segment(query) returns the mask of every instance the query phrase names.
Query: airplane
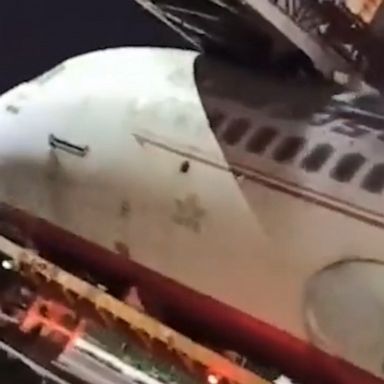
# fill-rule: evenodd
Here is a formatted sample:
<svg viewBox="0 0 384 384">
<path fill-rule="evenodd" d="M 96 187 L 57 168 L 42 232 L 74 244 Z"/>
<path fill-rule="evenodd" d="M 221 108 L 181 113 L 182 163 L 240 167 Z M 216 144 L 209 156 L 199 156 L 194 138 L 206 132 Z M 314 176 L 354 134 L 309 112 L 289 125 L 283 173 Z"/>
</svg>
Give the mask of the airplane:
<svg viewBox="0 0 384 384">
<path fill-rule="evenodd" d="M 97 51 L 70 58 L 49 71 L 6 92 L 0 99 L 0 234 L 38 249 L 42 255 L 107 280 L 120 288 L 113 292 L 124 300 L 135 287 L 147 313 L 214 347 L 275 364 L 288 376 L 303 383 L 371 384 L 384 382 L 384 268 L 383 241 L 384 139 L 384 100 L 373 90 L 352 91 L 339 84 L 322 79 L 282 78 L 272 71 L 251 71 L 195 51 L 166 48 L 124 47 Z"/>
</svg>

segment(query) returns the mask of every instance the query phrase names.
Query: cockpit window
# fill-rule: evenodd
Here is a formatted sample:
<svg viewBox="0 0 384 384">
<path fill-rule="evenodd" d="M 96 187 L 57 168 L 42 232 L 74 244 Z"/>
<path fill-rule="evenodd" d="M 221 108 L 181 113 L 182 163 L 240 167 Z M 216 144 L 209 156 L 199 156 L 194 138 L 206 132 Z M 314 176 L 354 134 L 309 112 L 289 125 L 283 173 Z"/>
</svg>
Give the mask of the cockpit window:
<svg viewBox="0 0 384 384">
<path fill-rule="evenodd" d="M 303 147 L 305 143 L 304 137 L 291 136 L 293 137 L 288 137 L 283 139 L 274 152 L 273 157 L 276 161 L 281 162 L 285 162 L 292 161 Z"/>
<path fill-rule="evenodd" d="M 321 168 L 331 156 L 334 150 L 330 144 L 320 144 L 315 147 L 303 160 L 301 166 L 306 170 L 311 172 L 315 172 L 320 170 Z"/>
<path fill-rule="evenodd" d="M 332 169 L 331 173 L 331 177 L 340 182 L 347 182 L 351 180 L 356 173 L 366 161 L 365 157 L 358 153 L 345 154 L 337 163 L 336 166 Z"/>
<path fill-rule="evenodd" d="M 382 97 L 378 94 L 377 93 L 374 93 L 370 94 L 365 94 L 357 97 L 352 101 L 352 105 L 355 107 L 361 108 L 367 112 L 371 112 L 381 114 L 381 116 L 384 112 L 384 105 Z"/>
<path fill-rule="evenodd" d="M 246 132 L 247 132 L 251 125 L 249 120 L 245 118 L 236 118 L 229 123 L 227 128 L 223 136 L 224 141 L 228 144 L 230 145 L 234 145 L 238 143 Z"/>
<path fill-rule="evenodd" d="M 247 150 L 253 153 L 263 153 L 272 142 L 276 138 L 278 133 L 276 129 L 272 127 L 266 126 L 260 128 L 250 139 L 247 143 L 246 148 Z"/>
<path fill-rule="evenodd" d="M 377 164 L 373 166 L 365 177 L 362 183 L 362 187 L 366 190 L 372 193 L 380 193 L 383 191 L 384 187 L 384 165 L 382 162 L 381 164 Z"/>
<path fill-rule="evenodd" d="M 213 132 L 217 132 L 223 122 L 225 118 L 225 114 L 218 110 L 213 110 L 208 113 L 208 118 L 211 128 Z"/>
</svg>

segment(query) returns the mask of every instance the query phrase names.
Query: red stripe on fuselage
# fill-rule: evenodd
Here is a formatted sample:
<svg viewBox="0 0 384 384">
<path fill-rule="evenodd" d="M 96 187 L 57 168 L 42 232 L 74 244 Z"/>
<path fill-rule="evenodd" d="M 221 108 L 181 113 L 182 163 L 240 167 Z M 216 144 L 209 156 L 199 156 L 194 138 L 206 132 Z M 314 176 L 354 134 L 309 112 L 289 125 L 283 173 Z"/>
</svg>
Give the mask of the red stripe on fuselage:
<svg viewBox="0 0 384 384">
<path fill-rule="evenodd" d="M 31 239 L 42 255 L 60 265 L 77 264 L 87 268 L 89 272 L 110 280 L 114 280 L 123 285 L 133 282 L 143 291 L 151 304 L 158 308 L 152 308 L 155 313 L 163 313 L 169 324 L 180 331 L 206 336 L 207 340 L 223 343 L 232 349 L 277 366 L 288 375 L 304 383 L 313 384 L 379 384 L 384 382 L 345 362 L 324 353 L 304 342 L 272 326 L 182 285 L 138 264 L 125 255 L 111 252 L 40 219 L 35 218 L 19 210 L 3 206 L 0 210 L 0 222 L 15 226 L 22 235 Z M 228 289 L 235 289 L 235 282 L 228 281 Z"/>
</svg>

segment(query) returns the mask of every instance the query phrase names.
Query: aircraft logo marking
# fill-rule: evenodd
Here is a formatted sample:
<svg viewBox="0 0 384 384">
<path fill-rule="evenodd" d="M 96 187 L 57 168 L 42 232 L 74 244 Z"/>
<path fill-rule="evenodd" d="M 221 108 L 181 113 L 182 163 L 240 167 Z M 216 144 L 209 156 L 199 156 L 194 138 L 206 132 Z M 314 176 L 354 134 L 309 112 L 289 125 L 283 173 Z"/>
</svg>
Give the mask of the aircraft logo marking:
<svg viewBox="0 0 384 384">
<path fill-rule="evenodd" d="M 201 207 L 198 196 L 195 194 L 188 194 L 185 198 L 181 199 L 175 199 L 175 212 L 173 215 L 173 220 L 178 224 L 186 227 L 197 233 L 200 233 L 202 220 L 206 214 L 205 210 Z"/>
</svg>

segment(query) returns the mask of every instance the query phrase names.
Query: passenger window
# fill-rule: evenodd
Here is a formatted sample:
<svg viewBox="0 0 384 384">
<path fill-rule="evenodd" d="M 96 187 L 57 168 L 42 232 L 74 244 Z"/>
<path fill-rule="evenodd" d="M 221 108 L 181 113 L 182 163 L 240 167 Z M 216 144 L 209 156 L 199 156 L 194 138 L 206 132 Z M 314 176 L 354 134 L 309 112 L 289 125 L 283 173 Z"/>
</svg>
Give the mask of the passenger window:
<svg viewBox="0 0 384 384">
<path fill-rule="evenodd" d="M 250 123 L 248 119 L 242 118 L 236 118 L 229 123 L 227 128 L 223 136 L 224 141 L 228 144 L 230 145 L 234 145 L 238 143 L 243 136 L 248 130 L 250 126 Z"/>
<path fill-rule="evenodd" d="M 299 152 L 304 145 L 305 141 L 303 137 L 290 137 L 283 139 L 274 152 L 273 157 L 276 161 L 281 162 L 285 162 L 292 161 Z"/>
<path fill-rule="evenodd" d="M 278 132 L 275 128 L 266 126 L 267 127 L 262 127 L 251 137 L 246 146 L 247 150 L 254 153 L 260 153 L 264 152 L 267 148 L 277 136 Z"/>
<path fill-rule="evenodd" d="M 372 193 L 379 193 L 383 191 L 384 187 L 384 164 L 382 163 L 373 166 L 365 177 L 362 183 L 362 187 L 366 190 Z"/>
<path fill-rule="evenodd" d="M 315 172 L 320 170 L 321 168 L 329 158 L 333 152 L 333 147 L 328 144 L 320 144 L 315 147 L 302 161 L 302 167 L 306 170 L 311 172 Z"/>
<path fill-rule="evenodd" d="M 211 128 L 214 133 L 216 132 L 223 122 L 225 118 L 225 116 L 221 111 L 217 110 L 213 110 L 213 111 L 208 112 L 208 117 L 209 123 Z"/>
<path fill-rule="evenodd" d="M 353 154 L 348 154 L 342 157 L 337 163 L 335 167 L 331 172 L 331 177 L 340 182 L 346 182 L 350 181 L 358 170 L 359 170 L 366 160 L 361 154 L 357 153 L 351 153 Z"/>
</svg>

